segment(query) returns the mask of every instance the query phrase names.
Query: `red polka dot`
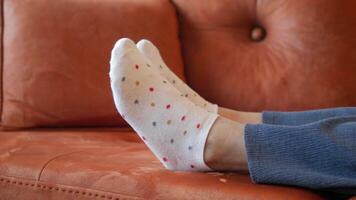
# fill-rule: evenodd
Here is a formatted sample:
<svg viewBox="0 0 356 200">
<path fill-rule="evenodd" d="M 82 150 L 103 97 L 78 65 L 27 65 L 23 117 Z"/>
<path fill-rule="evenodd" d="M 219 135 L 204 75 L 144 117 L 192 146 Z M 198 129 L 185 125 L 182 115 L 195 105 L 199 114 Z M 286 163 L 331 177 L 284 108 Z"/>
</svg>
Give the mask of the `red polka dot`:
<svg viewBox="0 0 356 200">
<path fill-rule="evenodd" d="M 136 64 L 135 67 L 137 69 L 139 69 L 139 65 Z"/>
<path fill-rule="evenodd" d="M 184 121 L 186 118 L 186 116 L 182 116 L 181 121 Z"/>
<path fill-rule="evenodd" d="M 200 124 L 197 124 L 196 127 L 197 128 L 199 129 L 201 126 Z"/>
<path fill-rule="evenodd" d="M 170 109 L 171 107 L 171 105 L 169 103 L 167 106 L 166 104 L 166 109 Z"/>
<path fill-rule="evenodd" d="M 149 89 L 150 92 L 153 92 L 154 90 L 153 86 L 152 88 L 151 86 Z"/>
<path fill-rule="evenodd" d="M 195 166 L 194 165 L 190 165 L 191 168 L 195 168 Z"/>
<path fill-rule="evenodd" d="M 166 162 L 168 161 L 168 158 L 167 157 L 163 157 L 163 161 Z"/>
</svg>

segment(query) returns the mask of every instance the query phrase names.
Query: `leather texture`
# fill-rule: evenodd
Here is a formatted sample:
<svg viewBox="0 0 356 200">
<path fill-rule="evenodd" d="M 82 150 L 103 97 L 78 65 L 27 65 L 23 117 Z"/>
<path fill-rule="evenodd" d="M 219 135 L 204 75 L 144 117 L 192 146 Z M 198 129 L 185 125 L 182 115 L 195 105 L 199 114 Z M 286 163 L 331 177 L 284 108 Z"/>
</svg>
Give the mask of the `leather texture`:
<svg viewBox="0 0 356 200">
<path fill-rule="evenodd" d="M 2 200 L 25 199 L 94 199 L 103 196 L 102 199 L 146 199 L 165 200 L 202 199 L 223 199 L 236 200 L 240 199 L 307 200 L 318 200 L 323 198 L 307 190 L 283 186 L 258 185 L 251 183 L 249 175 L 240 173 L 211 173 L 175 172 L 164 169 L 163 167 L 135 133 L 127 129 L 49 129 L 6 132 L 0 132 L 0 195 Z"/>
<path fill-rule="evenodd" d="M 192 1 L 180 0 L 173 0 L 178 11 L 180 23 L 180 31 L 186 75 L 189 84 L 200 94 L 218 105 L 239 110 L 250 111 L 275 110 L 297 110 L 341 106 L 356 106 L 356 100 L 356 14 L 355 10 L 356 1 L 348 0 L 337 1 L 331 0 L 300 0 L 296 1 L 282 0 L 260 0 L 256 1 L 246 0 L 207 0 L 196 0 Z M 262 27 L 266 33 L 265 38 L 259 42 L 250 38 L 256 25 Z"/>
<path fill-rule="evenodd" d="M 185 64 L 186 75 L 193 88 L 213 102 L 228 107 L 243 110 L 258 111 L 264 109 L 295 110 L 333 106 L 356 105 L 356 77 L 354 64 L 356 60 L 355 1 L 349 0 L 336 1 L 332 0 L 295 1 L 279 0 L 270 1 L 232 0 L 173 0 L 2 0 L 1 35 L 4 41 L 1 46 L 2 60 L 2 126 L 6 128 L 84 126 L 125 126 L 124 122 L 116 113 L 110 92 L 108 76 L 110 51 L 115 41 L 121 37 L 130 37 L 136 40 L 146 37 L 157 44 L 169 66 L 184 80 L 181 50 Z M 284 199 L 318 200 L 323 198 L 308 190 L 293 187 L 252 184 L 247 173 L 202 173 L 174 172 L 165 170 L 135 134 L 129 129 L 96 128 L 84 129 L 51 128 L 47 129 L 29 129 L 13 131 L 0 131 L 0 200 L 27 199 L 99 199 L 112 200 L 135 199 L 176 200 L 189 199 Z M 179 41 L 179 36 L 182 43 L 182 50 Z M 179 17 L 179 30 L 177 12 Z"/>
<path fill-rule="evenodd" d="M 163 56 L 167 62 L 179 76 L 183 77 L 183 71 L 178 34 L 177 20 L 174 8 L 167 0 L 108 0 L 104 1 L 92 0 L 34 0 L 4 0 L 3 5 L 4 26 L 3 37 L 3 102 L 2 125 L 8 128 L 43 127 L 84 126 L 110 126 L 125 125 L 124 121 L 118 116 L 112 98 L 108 73 L 109 67 L 110 52 L 117 39 L 128 36 L 137 42 L 139 39 L 146 38 L 153 41 L 162 51 Z"/>
</svg>

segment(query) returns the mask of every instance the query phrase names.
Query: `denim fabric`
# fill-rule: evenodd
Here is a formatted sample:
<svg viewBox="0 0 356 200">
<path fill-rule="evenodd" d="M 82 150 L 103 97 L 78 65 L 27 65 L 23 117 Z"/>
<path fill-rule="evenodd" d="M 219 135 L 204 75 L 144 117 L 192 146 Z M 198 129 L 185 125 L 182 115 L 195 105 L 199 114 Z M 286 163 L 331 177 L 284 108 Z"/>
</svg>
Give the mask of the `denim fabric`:
<svg viewBox="0 0 356 200">
<path fill-rule="evenodd" d="M 297 186 L 313 189 L 342 192 L 352 194 L 356 194 L 356 108 L 338 108 L 334 109 L 329 109 L 300 112 L 267 112 L 263 113 L 263 124 L 254 125 L 250 124 L 246 125 L 245 132 L 245 141 L 247 153 L 249 170 L 252 180 L 256 183 L 279 184 Z"/>
</svg>

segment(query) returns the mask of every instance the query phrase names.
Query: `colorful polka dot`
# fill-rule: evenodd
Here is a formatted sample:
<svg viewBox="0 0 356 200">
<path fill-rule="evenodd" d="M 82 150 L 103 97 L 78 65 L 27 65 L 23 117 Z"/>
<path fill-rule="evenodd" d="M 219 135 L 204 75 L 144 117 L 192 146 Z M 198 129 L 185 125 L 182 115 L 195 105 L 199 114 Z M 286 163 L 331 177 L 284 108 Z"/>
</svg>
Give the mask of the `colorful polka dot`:
<svg viewBox="0 0 356 200">
<path fill-rule="evenodd" d="M 185 83 L 178 78 L 173 76 L 161 76 L 152 70 L 156 67 L 160 67 L 164 73 L 167 69 L 163 66 L 149 61 L 143 62 L 146 59 L 136 59 L 132 56 L 127 62 L 119 62 L 119 65 L 125 65 L 121 70 L 127 70 L 115 77 L 122 90 L 118 90 L 119 94 L 120 106 L 131 106 L 131 109 L 125 109 L 122 111 L 127 111 L 127 121 L 133 122 L 132 125 L 136 129 L 145 134 L 139 136 L 145 144 L 149 144 L 149 148 L 158 155 L 158 158 L 164 165 L 174 169 L 177 165 L 191 171 L 195 171 L 200 168 L 200 165 L 195 166 L 195 151 L 200 149 L 195 144 L 195 137 L 200 136 L 196 134 L 207 128 L 202 120 L 211 115 L 211 113 L 202 113 L 203 116 L 196 116 L 184 111 L 186 109 L 193 113 L 202 110 L 195 110 L 197 106 L 200 106 L 205 103 L 198 100 L 196 103 L 189 103 L 189 99 L 200 95 L 192 91 L 187 90 L 181 94 L 174 86 L 178 86 Z M 169 91 L 163 97 L 161 93 L 165 91 Z M 165 144 L 168 148 L 160 148 Z M 208 102 L 206 105 L 211 106 Z"/>
</svg>

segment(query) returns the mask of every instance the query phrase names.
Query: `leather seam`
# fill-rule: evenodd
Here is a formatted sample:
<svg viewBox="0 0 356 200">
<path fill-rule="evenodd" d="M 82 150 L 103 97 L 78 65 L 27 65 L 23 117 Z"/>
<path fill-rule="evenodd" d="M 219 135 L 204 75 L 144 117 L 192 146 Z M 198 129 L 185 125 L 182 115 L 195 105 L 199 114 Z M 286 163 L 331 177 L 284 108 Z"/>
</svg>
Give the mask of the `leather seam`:
<svg viewBox="0 0 356 200">
<path fill-rule="evenodd" d="M 0 4 L 1 8 L 1 13 L 0 17 L 1 17 L 0 21 L 1 25 L 0 39 L 1 43 L 0 48 L 1 49 L 0 56 L 0 82 L 1 86 L 0 91 L 0 104 L 1 102 L 0 109 L 0 126 L 2 123 L 3 110 L 4 98 L 4 88 L 3 90 L 4 83 L 3 79 L 4 57 L 4 21 L 5 23 L 4 16 L 4 0 L 1 0 Z"/>
<path fill-rule="evenodd" d="M 260 24 L 258 23 L 257 12 L 258 4 L 258 0 L 255 0 L 254 11 L 254 17 L 255 23 Z"/>
<path fill-rule="evenodd" d="M 76 188 L 71 188 L 70 186 L 55 184 L 41 183 L 39 181 L 35 180 L 34 181 L 30 180 L 15 180 L 18 178 L 12 177 L 5 177 L 0 175 L 0 183 L 5 184 L 11 185 L 19 187 L 26 187 L 34 189 L 41 190 L 57 192 L 63 193 L 71 195 L 78 195 L 91 198 L 113 200 L 134 200 L 143 199 L 139 197 L 130 197 L 126 195 L 116 194 L 103 194 L 106 193 L 110 193 L 108 192 L 94 189 L 86 188 L 80 188 L 82 189 Z M 92 192 L 90 191 L 85 191 L 88 190 L 93 190 Z M 75 187 L 79 187 L 77 186 L 72 186 Z"/>
<path fill-rule="evenodd" d="M 183 53 L 184 55 L 183 49 L 182 34 L 181 30 L 182 24 L 181 19 L 178 8 L 177 7 L 173 0 L 169 0 L 169 2 L 174 12 L 175 20 L 175 22 L 177 29 L 176 28 L 177 34 L 177 39 L 179 44 L 179 48 L 180 58 L 182 66 L 182 77 L 181 77 L 186 84 L 187 82 L 186 67 L 184 58 Z"/>
</svg>

